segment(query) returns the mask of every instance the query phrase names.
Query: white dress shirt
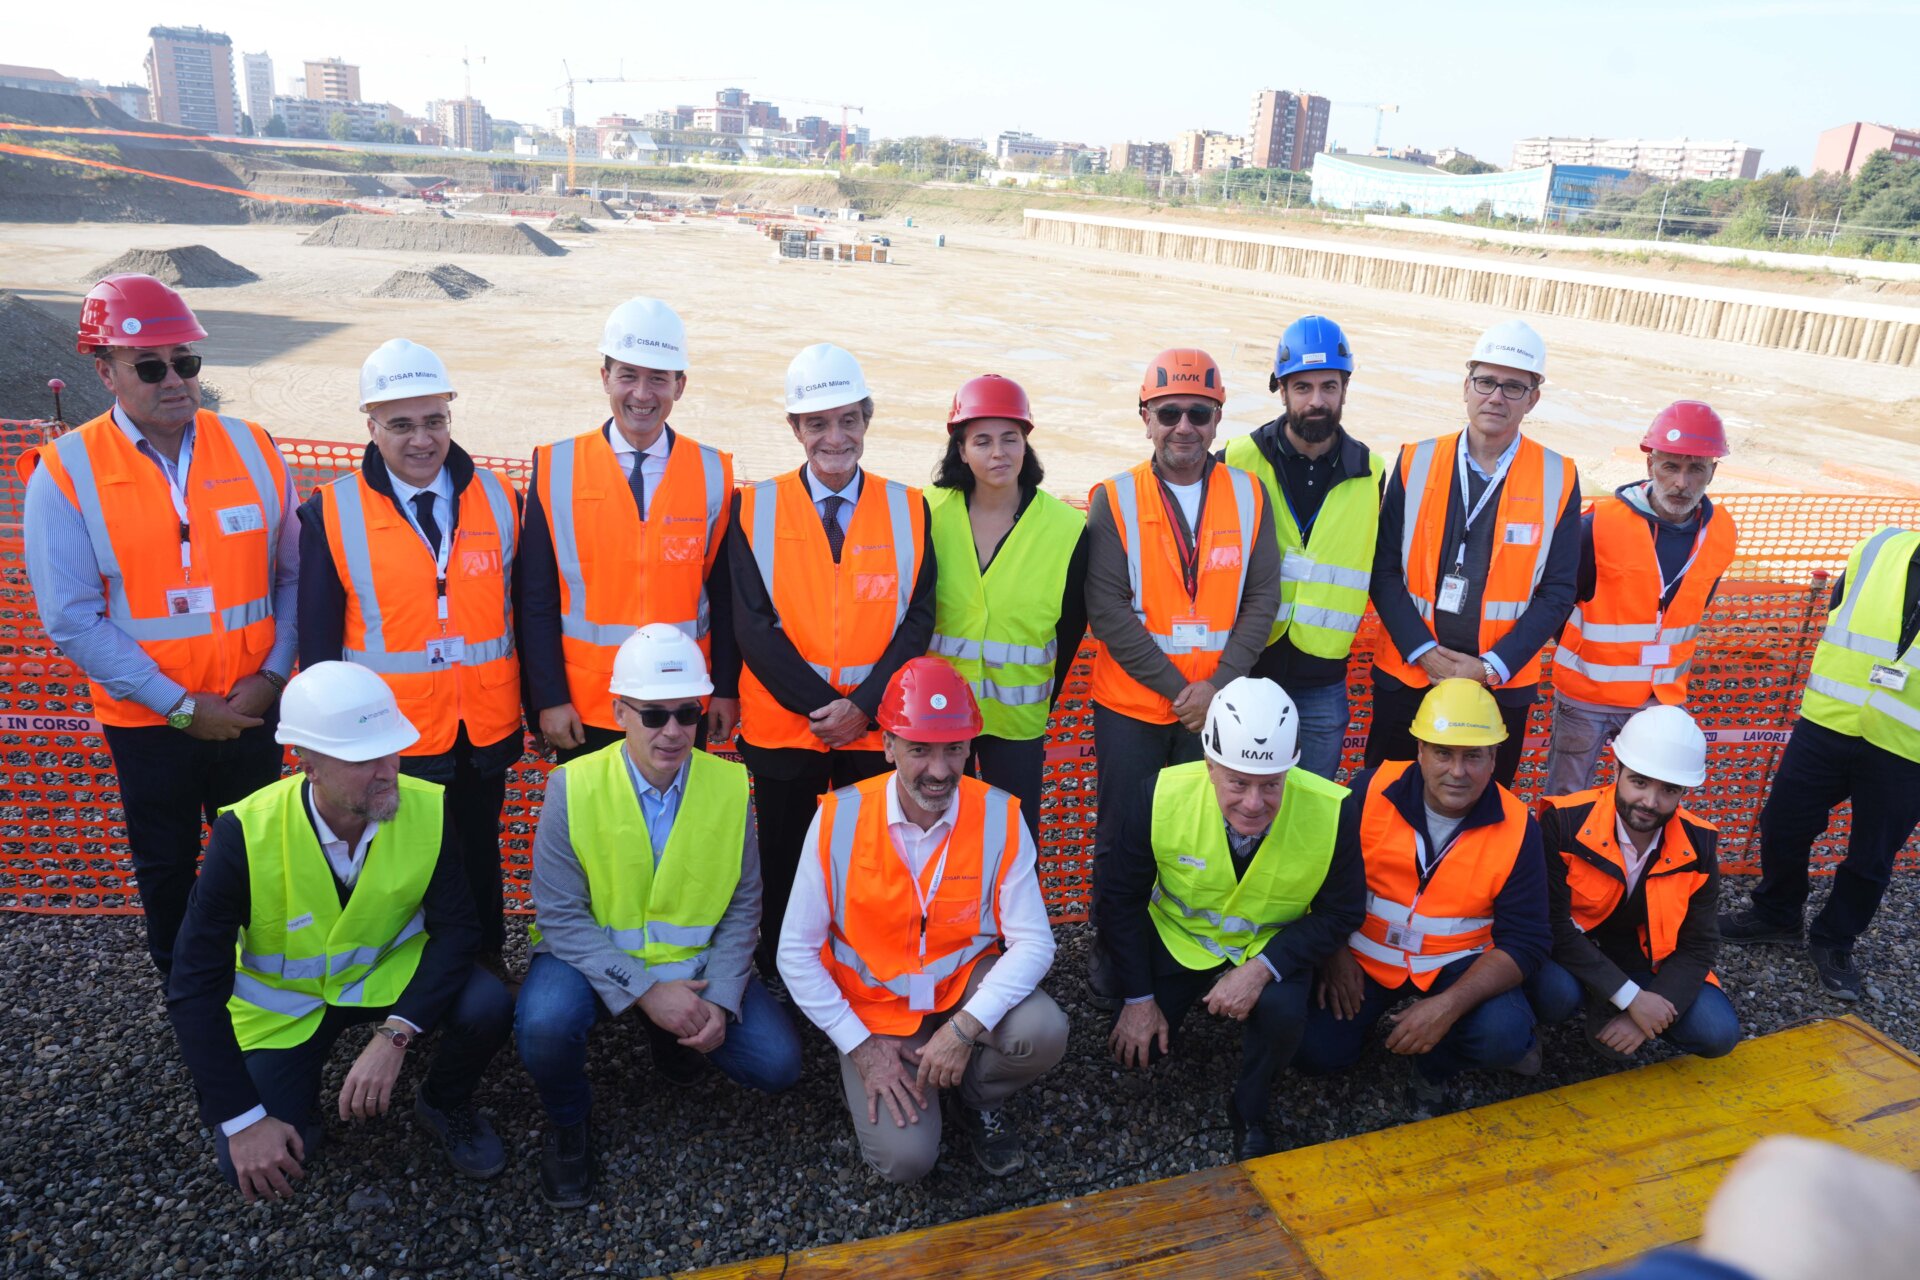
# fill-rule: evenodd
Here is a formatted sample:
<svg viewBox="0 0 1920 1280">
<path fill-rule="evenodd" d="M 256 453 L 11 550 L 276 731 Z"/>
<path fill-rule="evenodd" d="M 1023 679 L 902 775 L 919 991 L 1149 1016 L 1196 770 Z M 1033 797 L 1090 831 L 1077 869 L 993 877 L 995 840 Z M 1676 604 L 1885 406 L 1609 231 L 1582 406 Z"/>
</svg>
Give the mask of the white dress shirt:
<svg viewBox="0 0 1920 1280">
<path fill-rule="evenodd" d="M 432 511 L 443 541 L 451 536 L 453 529 L 452 510 L 453 488 L 449 470 L 443 465 L 432 481 L 423 488 L 416 488 L 401 479 L 389 469 L 388 477 L 400 506 L 409 522 L 427 543 L 430 552 L 440 550 L 427 541 L 426 536 L 420 525 L 414 499 L 418 493 L 429 492 L 433 495 Z"/>
<path fill-rule="evenodd" d="M 777 966 L 797 1007 L 829 1036 L 841 1053 L 850 1053 L 871 1035 L 822 963 L 820 953 L 832 925 L 832 909 L 819 856 L 819 819 L 817 811 L 806 837 L 780 937 Z M 1006 949 L 963 1007 L 990 1032 L 1012 1007 L 1032 993 L 1051 967 L 1056 945 L 1037 878 L 1037 851 L 1023 821 L 1016 824 L 1019 843 L 1002 881 L 997 906 Z M 890 775 L 886 788 L 888 825 L 893 844 L 915 885 L 928 862 L 938 856 L 950 833 L 958 804 L 958 793 L 946 813 L 926 831 L 906 818 L 899 802 L 897 775 Z"/>
<path fill-rule="evenodd" d="M 636 450 L 616 424 L 609 424 L 607 437 L 624 475 L 631 479 L 635 458 L 640 458 L 645 505 L 648 512 L 652 510 L 654 492 L 664 475 L 670 451 L 667 428 L 664 424 L 652 443 L 642 450 Z"/>
<path fill-rule="evenodd" d="M 1644 853 L 1637 850 L 1622 819 L 1616 813 L 1616 841 L 1623 857 L 1626 880 L 1626 896 L 1631 897 L 1645 870 L 1658 851 L 1662 833 L 1655 832 Z M 1609 999 L 1616 1009 L 1625 1011 L 1643 988 L 1629 978 Z"/>
<path fill-rule="evenodd" d="M 851 479 L 839 489 L 832 488 L 814 472 L 810 464 L 802 469 L 803 478 L 817 513 L 824 519 L 826 512 L 823 504 L 828 497 L 838 497 L 843 499 L 837 514 L 837 519 L 843 534 L 849 531 L 854 508 L 861 495 L 864 478 L 864 470 L 856 467 Z"/>
</svg>

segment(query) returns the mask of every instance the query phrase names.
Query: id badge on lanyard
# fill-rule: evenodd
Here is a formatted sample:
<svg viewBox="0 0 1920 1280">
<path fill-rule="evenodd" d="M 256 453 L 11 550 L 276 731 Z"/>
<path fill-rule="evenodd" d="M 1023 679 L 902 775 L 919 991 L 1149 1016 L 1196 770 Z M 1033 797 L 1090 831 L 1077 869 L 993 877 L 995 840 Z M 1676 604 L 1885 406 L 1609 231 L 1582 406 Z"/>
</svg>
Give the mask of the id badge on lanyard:
<svg viewBox="0 0 1920 1280">
<path fill-rule="evenodd" d="M 181 585 L 164 592 L 169 616 L 205 615 L 213 613 L 216 606 L 212 585 L 194 585 L 192 581 L 192 544 L 187 502 L 174 470 L 162 467 L 170 500 L 176 514 L 182 579 Z"/>
<path fill-rule="evenodd" d="M 464 641 L 462 636 L 450 636 L 446 634 L 449 610 L 447 570 L 453 542 L 458 532 L 457 527 L 442 534 L 438 550 L 429 546 L 435 557 L 436 591 L 436 615 L 440 625 L 441 637 L 427 640 L 426 652 L 429 668 L 462 664 L 464 657 Z M 416 528 L 425 543 L 427 536 Z"/>
<path fill-rule="evenodd" d="M 1704 544 L 1707 533 L 1707 521 L 1703 517 L 1690 554 L 1686 561 L 1671 579 L 1659 572 L 1656 560 L 1656 572 L 1661 578 L 1660 600 L 1662 604 L 1656 611 L 1655 624 L 1656 642 L 1641 645 L 1640 665 L 1650 667 L 1663 667 L 1672 661 L 1672 645 L 1658 641 L 1658 636 L 1664 629 L 1664 609 L 1668 595 L 1693 567 Z"/>
<path fill-rule="evenodd" d="M 1465 512 L 1460 544 L 1457 550 L 1454 571 L 1442 577 L 1435 602 L 1437 611 L 1453 614 L 1460 614 L 1465 606 L 1469 583 L 1464 570 L 1467 545 L 1474 524 L 1502 485 L 1516 453 L 1506 458 L 1496 472 L 1488 479 L 1478 502 Z M 1464 510 L 1470 490 L 1467 469 L 1468 445 L 1464 435 L 1456 447 L 1460 498 Z"/>
<path fill-rule="evenodd" d="M 908 974 L 908 998 L 910 1011 L 924 1013 L 935 1011 L 937 982 L 934 976 L 924 972 L 927 948 L 927 925 L 932 902 L 936 899 L 944 877 L 945 863 L 951 844 L 951 828 L 940 848 L 931 882 L 922 889 L 917 876 L 913 878 L 916 890 L 922 892 L 919 938 L 919 962 L 923 971 Z"/>
</svg>

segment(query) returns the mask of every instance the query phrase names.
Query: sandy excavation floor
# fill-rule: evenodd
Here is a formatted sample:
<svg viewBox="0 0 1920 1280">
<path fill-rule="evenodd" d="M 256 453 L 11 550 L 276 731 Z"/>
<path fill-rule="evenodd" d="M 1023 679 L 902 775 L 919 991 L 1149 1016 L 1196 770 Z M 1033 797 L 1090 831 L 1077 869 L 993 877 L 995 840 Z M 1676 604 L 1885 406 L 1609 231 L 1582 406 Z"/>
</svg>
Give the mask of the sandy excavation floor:
<svg viewBox="0 0 1920 1280">
<path fill-rule="evenodd" d="M 1346 325 L 1361 364 L 1347 412 L 1348 427 L 1378 449 L 1458 426 L 1461 365 L 1478 330 L 1499 317 L 1466 305 L 1345 286 L 1026 242 L 1010 230 L 864 224 L 892 236 L 897 266 L 775 261 L 771 243 L 729 220 L 675 224 L 600 223 L 596 234 L 555 236 L 571 253 L 557 259 L 302 247 L 308 228 L 0 224 L 0 284 L 65 317 L 76 316 L 87 272 L 129 248 L 203 244 L 261 276 L 259 283 L 188 293 L 211 334 L 204 353 L 225 405 L 288 437 L 364 438 L 355 405 L 358 367 L 371 348 L 396 335 L 431 344 L 448 361 L 460 391 L 455 432 L 472 451 L 525 457 L 536 444 L 584 430 L 605 416 L 595 348 L 606 311 L 637 292 L 669 299 L 687 320 L 694 364 L 675 427 L 735 453 L 741 476 L 761 478 L 800 460 L 780 409 L 783 368 L 796 351 L 812 341 L 838 341 L 861 357 L 879 405 L 866 456 L 873 471 L 923 482 L 943 443 L 946 405 L 956 385 L 979 371 L 1017 377 L 1033 395 L 1050 489 L 1074 493 L 1140 458 L 1145 445 L 1134 407 L 1140 365 L 1165 345 L 1203 345 L 1223 364 L 1231 394 L 1223 437 L 1248 431 L 1277 411 L 1264 386 L 1274 340 L 1291 317 L 1321 309 Z M 1640 473 L 1636 440 L 1651 415 L 1673 398 L 1707 398 L 1728 418 L 1736 451 L 1718 481 L 1726 491 L 1920 491 L 1920 371 L 1547 317 L 1535 320 L 1550 345 L 1549 388 L 1528 429 L 1578 460 L 1590 489 Z M 496 286 L 473 300 L 424 302 L 367 297 L 391 272 L 450 259 Z M 0 417 L 41 408 L 2 405 Z"/>
</svg>

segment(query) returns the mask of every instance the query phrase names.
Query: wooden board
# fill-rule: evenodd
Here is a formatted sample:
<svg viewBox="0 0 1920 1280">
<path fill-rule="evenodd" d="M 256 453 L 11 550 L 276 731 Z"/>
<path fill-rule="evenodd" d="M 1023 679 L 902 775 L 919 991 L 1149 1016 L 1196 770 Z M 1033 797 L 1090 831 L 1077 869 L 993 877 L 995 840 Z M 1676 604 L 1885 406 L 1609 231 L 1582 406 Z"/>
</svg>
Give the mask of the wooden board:
<svg viewBox="0 0 1920 1280">
<path fill-rule="evenodd" d="M 1729 1057 L 1711 1062 L 1685 1057 L 1441 1118 L 1270 1157 L 1250 1165 L 1248 1174 L 1327 1280 L 1551 1279 L 1574 1276 L 1693 1238 L 1727 1164 L 1760 1137 L 1784 1132 L 1827 1140 L 1920 1171 L 1920 1061 L 1859 1021 L 1841 1018 L 1743 1042 Z"/>
</svg>

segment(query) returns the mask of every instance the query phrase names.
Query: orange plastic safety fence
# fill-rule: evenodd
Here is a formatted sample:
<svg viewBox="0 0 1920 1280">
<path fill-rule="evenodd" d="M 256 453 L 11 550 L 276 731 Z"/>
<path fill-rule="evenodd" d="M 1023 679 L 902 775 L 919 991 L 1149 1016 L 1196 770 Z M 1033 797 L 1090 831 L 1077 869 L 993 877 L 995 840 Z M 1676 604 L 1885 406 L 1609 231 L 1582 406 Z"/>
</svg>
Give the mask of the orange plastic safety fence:
<svg viewBox="0 0 1920 1280">
<path fill-rule="evenodd" d="M 1714 742 L 1710 778 L 1688 804 L 1720 829 L 1728 869 L 1751 870 L 1757 866 L 1757 816 L 1797 712 L 1799 695 L 1823 621 L 1829 574 L 1841 568 L 1852 545 L 1881 524 L 1920 525 L 1920 499 L 1728 496 L 1721 503 L 1742 525 L 1741 555 L 1706 620 L 1695 666 L 1691 707 Z M 48 912 L 136 912 L 113 765 L 93 722 L 85 681 L 53 648 L 39 625 L 25 577 L 14 457 L 45 438 L 46 424 L 0 422 L 0 758 L 0 908 Z M 1089 904 L 1096 784 L 1089 685 L 1091 644 L 1083 647 L 1049 728 L 1039 873 L 1051 913 L 1061 921 L 1083 919 Z M 534 828 L 548 764 L 529 752 L 510 775 L 502 841 L 509 903 L 525 908 Z M 299 494 L 358 465 L 364 445 L 283 439 Z M 1373 648 L 1383 637 L 1371 614 L 1359 634 L 1348 673 L 1354 717 L 1343 763 L 1348 776 L 1359 768 L 1371 714 L 1366 676 Z M 1548 701 L 1535 707 L 1516 790 L 1527 799 L 1540 795 L 1549 727 Z M 1849 813 L 1844 805 L 1815 851 L 1816 866 L 1830 868 L 1844 851 Z M 522 460 L 477 457 L 525 486 L 531 466 Z M 1917 850 L 1910 844 L 1902 863 L 1913 863 Z"/>
</svg>

